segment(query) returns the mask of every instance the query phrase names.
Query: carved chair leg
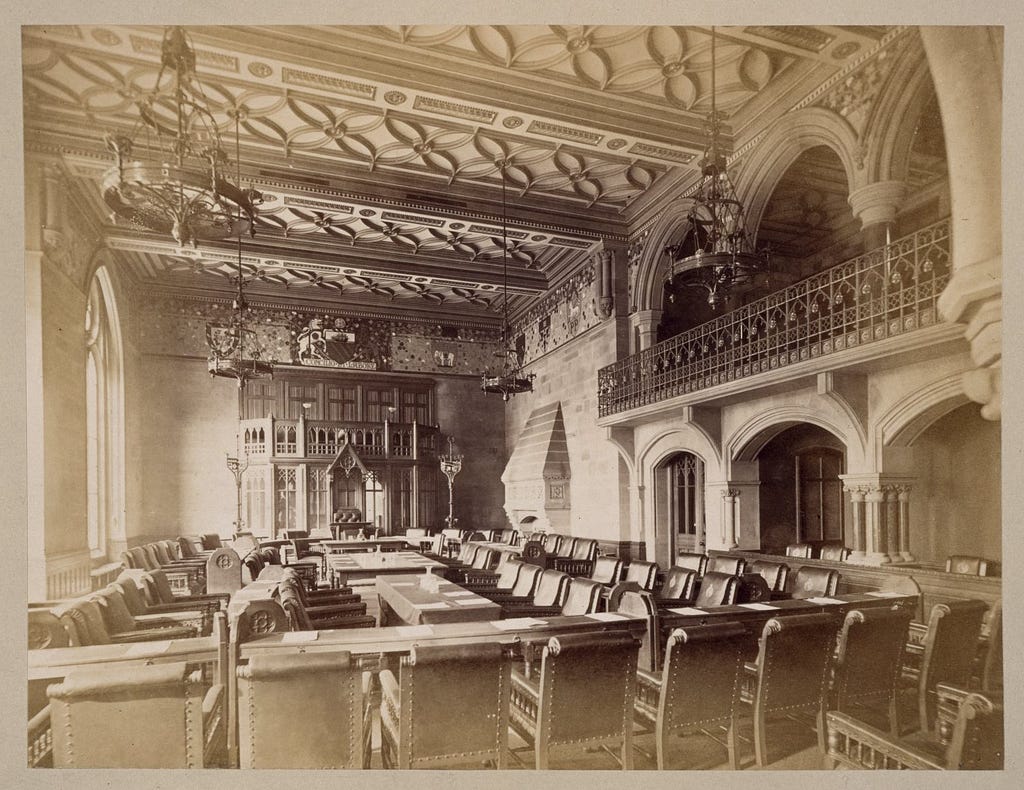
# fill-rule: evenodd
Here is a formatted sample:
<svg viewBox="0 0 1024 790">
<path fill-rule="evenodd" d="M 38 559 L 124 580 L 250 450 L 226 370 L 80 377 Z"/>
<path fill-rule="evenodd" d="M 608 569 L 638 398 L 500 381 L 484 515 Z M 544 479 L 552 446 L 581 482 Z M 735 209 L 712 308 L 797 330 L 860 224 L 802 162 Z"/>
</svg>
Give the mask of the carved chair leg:
<svg viewBox="0 0 1024 790">
<path fill-rule="evenodd" d="M 755 757 L 757 766 L 764 768 L 767 764 L 766 720 L 766 718 L 762 710 L 756 709 L 754 715 Z"/>
</svg>

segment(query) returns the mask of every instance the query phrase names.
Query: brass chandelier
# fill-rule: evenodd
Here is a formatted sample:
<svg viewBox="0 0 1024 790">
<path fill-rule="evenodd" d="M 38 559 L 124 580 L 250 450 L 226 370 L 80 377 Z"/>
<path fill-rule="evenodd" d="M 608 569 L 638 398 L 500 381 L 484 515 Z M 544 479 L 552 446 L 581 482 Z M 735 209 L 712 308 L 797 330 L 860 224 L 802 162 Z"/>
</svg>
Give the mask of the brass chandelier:
<svg viewBox="0 0 1024 790">
<path fill-rule="evenodd" d="M 503 314 L 501 334 L 502 338 L 502 349 L 494 355 L 502 359 L 500 372 L 493 376 L 486 369 L 482 377 L 481 388 L 485 393 L 500 394 L 505 403 L 511 397 L 519 393 L 532 392 L 535 373 L 524 374 L 521 368 L 522 362 L 519 354 L 509 341 L 508 302 L 507 282 L 508 256 L 506 191 L 506 180 L 505 171 L 508 164 L 507 160 L 503 160 L 498 164 L 501 172 L 502 200 L 502 241 L 503 289 Z"/>
<path fill-rule="evenodd" d="M 705 124 L 707 140 L 701 165 L 702 173 L 701 180 L 692 196 L 693 204 L 687 216 L 689 227 L 681 241 L 664 249 L 670 260 L 666 279 L 670 282 L 676 281 L 686 286 L 702 288 L 708 292 L 707 302 L 714 309 L 725 302 L 731 294 L 749 287 L 757 274 L 768 272 L 768 252 L 755 252 L 745 224 L 745 211 L 728 176 L 725 157 L 720 140 L 722 120 L 716 108 L 716 49 L 715 28 L 711 28 L 711 110 Z"/>
<path fill-rule="evenodd" d="M 115 156 L 115 165 L 106 173 L 102 185 L 104 200 L 115 216 L 136 227 L 171 235 L 180 246 L 196 246 L 200 240 L 222 239 L 232 235 L 238 217 L 245 216 L 251 229 L 260 193 L 245 189 L 228 180 L 229 161 L 222 147 L 218 127 L 195 71 L 195 52 L 183 26 L 166 28 L 161 47 L 161 65 L 154 89 L 135 102 L 140 117 L 129 135 L 109 134 L 105 141 Z"/>
</svg>

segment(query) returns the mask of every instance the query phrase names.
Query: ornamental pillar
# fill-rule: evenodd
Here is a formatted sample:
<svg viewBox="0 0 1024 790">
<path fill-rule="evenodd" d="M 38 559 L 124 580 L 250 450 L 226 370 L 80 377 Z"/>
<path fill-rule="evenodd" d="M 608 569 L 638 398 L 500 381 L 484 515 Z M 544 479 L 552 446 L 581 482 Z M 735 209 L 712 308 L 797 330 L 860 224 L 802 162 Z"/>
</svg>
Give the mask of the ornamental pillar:
<svg viewBox="0 0 1024 790">
<path fill-rule="evenodd" d="M 871 250 L 885 245 L 890 241 L 898 210 L 905 197 L 907 189 L 905 184 L 900 181 L 889 180 L 872 183 L 855 190 L 848 197 L 848 201 L 856 218 L 861 222 L 863 245 L 865 250 Z"/>
<path fill-rule="evenodd" d="M 733 488 L 728 488 L 721 491 L 722 501 L 722 539 L 726 550 L 732 550 L 738 548 L 737 537 L 737 525 L 739 521 L 739 510 L 740 490 Z"/>
<path fill-rule="evenodd" d="M 633 348 L 631 348 L 632 354 L 643 350 L 657 343 L 657 330 L 661 320 L 662 310 L 647 310 L 637 311 L 630 316 L 630 324 Z"/>
</svg>

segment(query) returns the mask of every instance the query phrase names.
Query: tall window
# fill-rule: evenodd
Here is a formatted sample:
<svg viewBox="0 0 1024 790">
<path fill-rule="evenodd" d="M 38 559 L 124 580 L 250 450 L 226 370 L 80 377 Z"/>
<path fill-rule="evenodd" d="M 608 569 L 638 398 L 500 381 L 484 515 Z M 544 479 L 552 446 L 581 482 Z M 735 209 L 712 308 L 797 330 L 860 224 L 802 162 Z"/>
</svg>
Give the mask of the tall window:
<svg viewBox="0 0 1024 790">
<path fill-rule="evenodd" d="M 85 319 L 86 343 L 85 378 L 87 538 L 90 554 L 100 560 L 111 553 L 112 544 L 122 545 L 124 540 L 124 469 L 122 356 L 119 325 L 111 281 L 105 268 L 99 267 L 90 286 Z"/>
<path fill-rule="evenodd" d="M 275 527 L 279 534 L 282 530 L 297 530 L 297 514 L 296 510 L 297 498 L 296 467 L 276 467 L 276 494 Z"/>
<path fill-rule="evenodd" d="M 247 530 L 256 535 L 266 535 L 266 477 L 263 468 L 249 469 L 245 479 L 245 498 L 246 510 L 245 517 Z"/>
<path fill-rule="evenodd" d="M 328 528 L 331 519 L 328 510 L 328 485 L 327 468 L 322 466 L 308 466 L 307 471 L 307 527 L 309 531 L 320 528 L 324 529 Z"/>
<path fill-rule="evenodd" d="M 703 462 L 692 453 L 681 453 L 673 459 L 670 467 L 671 483 L 670 515 L 676 536 L 677 547 L 697 548 L 698 541 L 703 537 L 704 527 L 704 475 Z"/>
<path fill-rule="evenodd" d="M 383 520 L 384 504 L 384 489 L 376 471 L 372 471 L 367 474 L 364 484 L 365 504 L 364 520 L 376 524 L 378 520 L 378 515 Z"/>
</svg>

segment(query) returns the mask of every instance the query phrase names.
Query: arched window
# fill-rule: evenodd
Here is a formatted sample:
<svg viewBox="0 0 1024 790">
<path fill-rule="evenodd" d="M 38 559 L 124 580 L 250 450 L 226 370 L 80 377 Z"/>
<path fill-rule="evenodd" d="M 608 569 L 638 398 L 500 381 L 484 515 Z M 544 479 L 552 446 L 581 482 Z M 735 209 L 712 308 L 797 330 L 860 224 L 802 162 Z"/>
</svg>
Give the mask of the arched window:
<svg viewBox="0 0 1024 790">
<path fill-rule="evenodd" d="M 365 502 L 364 513 L 364 520 L 376 524 L 379 517 L 383 518 L 384 508 L 384 489 L 378 474 L 374 471 L 370 471 L 365 478 L 364 487 Z"/>
<path fill-rule="evenodd" d="M 661 462 L 655 471 L 656 560 L 672 564 L 678 552 L 703 552 L 705 544 L 705 519 L 704 464 L 701 458 L 690 452 L 679 452 Z"/>
<path fill-rule="evenodd" d="M 96 272 L 90 286 L 85 316 L 86 346 L 85 384 L 86 432 L 87 531 L 90 554 L 100 561 L 124 548 L 125 539 L 124 510 L 124 435 L 122 355 L 120 331 L 112 285 L 107 270 L 101 266 Z"/>
</svg>

